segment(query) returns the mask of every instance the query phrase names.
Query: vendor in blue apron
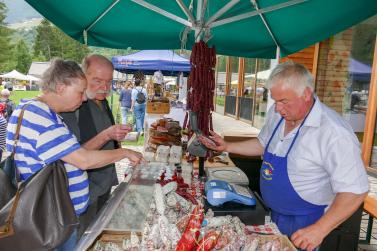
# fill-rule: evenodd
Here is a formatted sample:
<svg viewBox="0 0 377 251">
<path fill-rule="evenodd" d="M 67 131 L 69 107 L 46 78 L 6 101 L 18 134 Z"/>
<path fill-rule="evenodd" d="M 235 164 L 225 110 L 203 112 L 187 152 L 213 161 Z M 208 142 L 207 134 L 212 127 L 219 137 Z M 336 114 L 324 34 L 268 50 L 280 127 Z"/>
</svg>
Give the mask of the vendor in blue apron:
<svg viewBox="0 0 377 251">
<path fill-rule="evenodd" d="M 226 142 L 218 135 L 212 132 L 212 138 L 218 146 L 214 147 L 203 139 L 202 141 L 207 147 L 217 151 L 223 151 L 250 156 L 264 156 L 260 174 L 260 183 L 263 200 L 270 207 L 272 220 L 283 234 L 288 235 L 295 246 L 303 250 L 315 250 L 329 233 L 357 210 L 363 201 L 369 189 L 369 183 L 361 156 L 360 145 L 351 127 L 338 113 L 324 105 L 314 93 L 313 79 L 309 71 L 302 65 L 292 62 L 287 62 L 278 65 L 272 72 L 267 82 L 272 98 L 275 103 L 268 112 L 265 123 L 258 137 L 250 140 L 239 142 Z"/>
</svg>

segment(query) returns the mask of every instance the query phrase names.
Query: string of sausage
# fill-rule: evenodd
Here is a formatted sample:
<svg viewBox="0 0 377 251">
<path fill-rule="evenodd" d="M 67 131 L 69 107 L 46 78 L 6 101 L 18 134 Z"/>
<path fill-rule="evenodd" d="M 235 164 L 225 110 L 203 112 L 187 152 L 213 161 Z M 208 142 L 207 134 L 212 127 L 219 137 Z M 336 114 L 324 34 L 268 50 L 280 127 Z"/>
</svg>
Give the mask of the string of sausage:
<svg viewBox="0 0 377 251">
<path fill-rule="evenodd" d="M 209 136 L 209 130 L 213 130 L 212 119 L 212 111 L 214 111 L 214 104 L 213 100 L 215 88 L 215 77 L 216 55 L 216 51 L 214 47 L 210 48 L 202 41 L 194 44 L 190 58 L 191 68 L 191 72 L 188 81 L 188 101 L 187 105 L 188 109 L 197 113 L 198 115 L 198 127 L 204 135 Z M 184 125 L 184 129 L 187 127 L 187 118 L 188 114 L 186 114 Z"/>
</svg>

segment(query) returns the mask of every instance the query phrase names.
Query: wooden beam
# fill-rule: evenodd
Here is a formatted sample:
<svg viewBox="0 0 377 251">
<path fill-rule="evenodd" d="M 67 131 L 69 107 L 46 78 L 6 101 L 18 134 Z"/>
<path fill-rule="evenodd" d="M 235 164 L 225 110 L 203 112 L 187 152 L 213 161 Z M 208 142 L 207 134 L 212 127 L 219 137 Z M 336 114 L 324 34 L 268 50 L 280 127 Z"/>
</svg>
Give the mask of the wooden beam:
<svg viewBox="0 0 377 251">
<path fill-rule="evenodd" d="M 365 123 L 363 140 L 362 145 L 362 157 L 365 165 L 367 168 L 370 164 L 370 162 L 372 151 L 374 135 L 376 123 L 377 105 L 377 37 L 376 35 L 375 43 L 374 54 L 371 79 L 369 91 L 368 104 L 366 115 Z"/>
<path fill-rule="evenodd" d="M 313 74 L 314 86 L 316 82 L 317 72 L 318 63 L 319 53 L 320 43 L 316 43 L 315 46 L 313 57 L 312 76 Z"/>
<path fill-rule="evenodd" d="M 223 115 L 225 115 L 226 101 L 228 99 L 225 97 L 229 95 L 229 91 L 231 82 L 231 74 L 232 76 L 231 67 L 231 58 L 232 57 L 228 56 L 226 58 L 226 70 L 225 85 L 225 89 L 224 106 L 224 110 Z"/>
<path fill-rule="evenodd" d="M 254 124 L 256 108 L 256 96 L 257 80 L 257 74 L 259 66 L 259 61 L 257 58 L 255 62 L 254 77 L 254 84 L 253 82 L 254 88 L 253 94 L 252 111 L 252 124 L 253 126 L 256 124 Z M 267 111 L 266 112 L 267 114 Z"/>
<path fill-rule="evenodd" d="M 239 98 L 243 96 L 244 82 L 244 62 L 245 62 L 244 58 L 239 58 L 238 71 L 238 82 L 237 89 L 236 106 L 236 119 L 239 119 L 239 103 L 240 105 Z"/>
<path fill-rule="evenodd" d="M 216 60 L 215 75 L 215 88 L 213 98 L 214 111 L 216 111 L 216 102 L 217 96 L 218 80 L 218 66 L 219 58 L 220 57 L 216 56 Z"/>
</svg>

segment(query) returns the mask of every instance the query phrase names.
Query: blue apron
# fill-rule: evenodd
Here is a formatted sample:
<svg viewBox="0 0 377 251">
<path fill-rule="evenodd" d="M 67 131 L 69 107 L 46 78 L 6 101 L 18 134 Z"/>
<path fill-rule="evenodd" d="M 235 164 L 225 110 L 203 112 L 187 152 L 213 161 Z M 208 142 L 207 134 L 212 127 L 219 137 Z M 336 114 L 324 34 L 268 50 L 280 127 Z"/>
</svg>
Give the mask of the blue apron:
<svg viewBox="0 0 377 251">
<path fill-rule="evenodd" d="M 288 155 L 292 148 L 307 117 L 307 115 L 301 124 L 285 156 L 284 157 L 280 157 L 268 151 L 268 147 L 283 119 L 280 120 L 268 142 L 263 157 L 263 161 L 260 173 L 260 182 L 262 197 L 268 207 L 271 208 L 271 215 L 272 221 L 276 223 L 280 231 L 287 236 L 291 236 L 296 231 L 314 223 L 323 215 L 326 205 L 316 205 L 304 200 L 297 194 L 290 181 L 287 170 Z"/>
</svg>

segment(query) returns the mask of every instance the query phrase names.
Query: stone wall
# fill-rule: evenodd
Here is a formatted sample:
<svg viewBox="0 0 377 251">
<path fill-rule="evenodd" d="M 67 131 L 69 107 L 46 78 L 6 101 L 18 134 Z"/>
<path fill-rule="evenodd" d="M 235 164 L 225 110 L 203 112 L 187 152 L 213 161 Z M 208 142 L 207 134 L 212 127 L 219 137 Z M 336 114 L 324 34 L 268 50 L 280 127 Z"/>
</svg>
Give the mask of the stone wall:
<svg viewBox="0 0 377 251">
<path fill-rule="evenodd" d="M 343 102 L 346 86 L 347 88 L 348 70 L 348 66 L 350 57 L 350 53 L 352 45 L 352 29 L 348 29 L 320 43 L 320 47 L 319 51 L 316 81 L 316 92 L 321 101 L 341 114 L 343 110 Z"/>
</svg>

